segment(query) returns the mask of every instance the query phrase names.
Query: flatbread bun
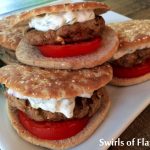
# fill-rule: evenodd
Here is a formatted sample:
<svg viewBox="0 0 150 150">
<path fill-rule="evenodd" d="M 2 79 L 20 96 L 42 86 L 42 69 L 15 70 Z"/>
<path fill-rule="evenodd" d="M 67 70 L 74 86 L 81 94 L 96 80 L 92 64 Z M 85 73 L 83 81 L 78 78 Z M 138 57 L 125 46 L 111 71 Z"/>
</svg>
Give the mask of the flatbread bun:
<svg viewBox="0 0 150 150">
<path fill-rule="evenodd" d="M 90 120 L 86 127 L 80 132 L 76 135 L 70 138 L 68 138 L 64 140 L 46 140 L 40 139 L 36 137 L 27 131 L 20 123 L 17 116 L 17 111 L 13 108 L 9 106 L 8 107 L 8 115 L 10 120 L 13 127 L 16 131 L 20 137 L 29 142 L 38 146 L 47 147 L 45 148 L 54 149 L 59 149 L 57 150 L 67 149 L 75 146 L 78 145 L 83 142 L 90 137 L 102 122 L 105 118 L 109 110 L 110 106 L 110 101 L 105 90 L 104 91 L 104 97 L 101 106 L 99 110 Z"/>
<path fill-rule="evenodd" d="M 73 57 L 62 58 L 58 58 L 44 57 L 40 52 L 37 47 L 30 45 L 29 44 L 24 38 L 19 44 L 16 51 L 16 56 L 19 61 L 23 63 L 28 65 L 40 67 L 44 68 L 57 69 L 73 69 L 90 68 L 100 65 L 109 60 L 116 51 L 119 43 L 118 38 L 115 32 L 111 28 L 107 27 L 106 27 L 104 31 L 103 30 L 102 39 L 103 39 L 100 48 L 94 52 L 89 54 Z"/>
<path fill-rule="evenodd" d="M 110 83 L 111 85 L 120 86 L 129 86 L 137 84 L 144 82 L 148 80 L 150 80 L 150 73 L 148 73 L 144 75 L 139 77 L 133 78 L 121 78 L 113 77 L 112 81 Z"/>
<path fill-rule="evenodd" d="M 113 59 L 117 59 L 127 54 L 132 53 L 139 49 L 150 48 L 150 20 L 131 20 L 129 21 L 118 23 L 109 24 L 109 26 L 115 30 L 118 34 L 120 42 L 120 44 L 117 52 L 113 55 Z"/>
<path fill-rule="evenodd" d="M 98 66 L 94 68 L 89 69 L 73 70 L 53 70 L 41 69 L 37 67 L 33 67 L 20 65 L 15 64 L 17 65 L 8 65 L 1 68 L 0 69 L 0 83 L 5 84 L 7 88 L 13 89 L 13 90 L 18 92 L 23 95 L 31 97 L 45 99 L 54 98 L 58 99 L 67 98 L 71 98 L 82 95 L 88 93 L 92 93 L 96 90 L 104 86 L 109 82 L 111 81 L 112 77 L 112 69 L 110 65 L 106 64 L 102 66 Z"/>
<path fill-rule="evenodd" d="M 15 19 L 13 19 L 10 17 L 7 18 L 10 19 L 13 26 L 17 26 L 23 24 L 27 24 L 30 19 L 36 16 L 41 15 L 47 14 L 50 13 L 58 13 L 70 11 L 83 10 L 91 10 L 91 9 L 95 11 L 96 14 L 100 14 L 104 13 L 109 10 L 109 8 L 106 4 L 98 2 L 79 2 L 75 3 L 69 3 L 65 4 L 51 5 L 42 7 L 27 11 L 23 12 L 24 13 L 18 14 L 16 15 Z"/>
<path fill-rule="evenodd" d="M 2 20 L 0 20 L 0 44 L 2 47 L 10 49 L 11 51 L 15 51 L 20 41 L 24 35 L 24 33 L 27 29 L 27 26 L 12 27 L 11 20 L 11 19 L 7 18 L 6 18 Z M 12 20 L 13 20 L 17 17 L 14 16 L 11 16 Z"/>
<path fill-rule="evenodd" d="M 5 48 L 1 46 L 0 47 L 0 58 L 4 63 L 8 65 L 11 64 L 18 64 L 19 63 L 17 59 L 16 58 L 15 52 L 9 49 Z"/>
</svg>

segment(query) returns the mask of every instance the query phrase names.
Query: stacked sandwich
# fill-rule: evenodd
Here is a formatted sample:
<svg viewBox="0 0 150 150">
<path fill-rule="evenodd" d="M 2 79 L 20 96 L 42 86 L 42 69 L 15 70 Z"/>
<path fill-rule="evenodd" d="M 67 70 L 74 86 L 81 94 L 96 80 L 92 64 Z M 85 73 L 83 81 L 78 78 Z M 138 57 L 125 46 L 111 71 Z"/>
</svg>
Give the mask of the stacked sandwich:
<svg viewBox="0 0 150 150">
<path fill-rule="evenodd" d="M 115 53 L 111 62 L 113 69 L 114 76 L 112 82 L 110 82 L 114 85 L 123 86 L 127 86 L 136 84 L 141 83 L 150 79 L 150 20 L 130 20 L 132 21 L 128 21 L 120 23 L 115 23 L 110 25 L 118 34 L 120 42 L 119 47 L 116 53 Z"/>
<path fill-rule="evenodd" d="M 91 136 L 91 135 L 99 125 L 105 117 L 109 109 L 110 103 L 104 87 L 112 78 L 112 69 L 109 64 L 104 64 L 116 51 L 119 44 L 118 38 L 115 32 L 110 28 L 105 25 L 105 21 L 99 14 L 106 12 L 109 8 L 104 4 L 97 2 L 82 2 L 78 3 L 49 6 L 39 8 L 17 15 L 15 19 L 8 18 L 14 27 L 19 27 L 28 26 L 28 30 L 16 49 L 16 54 L 17 58 L 22 64 L 9 65 L 0 69 L 0 82 L 6 85 L 7 90 L 6 94 L 8 105 L 8 114 L 13 127 L 22 138 L 36 145 L 54 149 L 65 149 L 79 144 Z"/>
</svg>

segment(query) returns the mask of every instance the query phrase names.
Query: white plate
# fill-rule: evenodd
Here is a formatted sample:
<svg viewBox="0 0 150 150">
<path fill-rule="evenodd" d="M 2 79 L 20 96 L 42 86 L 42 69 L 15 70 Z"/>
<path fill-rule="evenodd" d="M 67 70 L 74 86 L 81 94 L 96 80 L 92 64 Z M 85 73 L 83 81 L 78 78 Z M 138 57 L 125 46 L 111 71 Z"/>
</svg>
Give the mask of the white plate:
<svg viewBox="0 0 150 150">
<path fill-rule="evenodd" d="M 104 139 L 108 141 L 115 139 L 126 129 L 129 125 L 142 111 L 150 102 L 150 91 L 149 93 L 150 85 L 150 81 L 134 86 L 127 87 L 125 88 L 121 88 L 110 86 L 108 86 L 108 90 L 112 104 L 109 114 L 101 125 L 96 131 L 88 140 L 74 148 L 71 150 L 85 150 L 83 149 L 90 150 L 104 150 L 108 148 L 108 146 L 99 147 L 99 139 Z M 44 148 L 38 147 L 31 144 L 21 139 L 16 133 L 11 126 L 7 116 L 6 108 L 5 103 L 5 99 L 2 94 L 1 92 L 0 94 L 0 149 L 3 150 L 45 150 Z M 114 12 L 110 11 L 104 15 L 106 21 L 109 22 L 115 22 L 128 20 L 129 18 L 123 16 Z"/>
</svg>

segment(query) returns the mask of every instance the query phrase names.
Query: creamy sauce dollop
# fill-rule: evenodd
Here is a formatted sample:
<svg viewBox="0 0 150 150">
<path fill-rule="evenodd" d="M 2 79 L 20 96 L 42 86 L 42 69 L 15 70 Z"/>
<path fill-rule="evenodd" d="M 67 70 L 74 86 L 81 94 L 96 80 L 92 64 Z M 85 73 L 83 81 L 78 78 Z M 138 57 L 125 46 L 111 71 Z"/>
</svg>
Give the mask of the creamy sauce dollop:
<svg viewBox="0 0 150 150">
<path fill-rule="evenodd" d="M 95 14 L 93 10 L 81 10 L 77 11 L 71 11 L 59 13 L 47 14 L 44 16 L 40 17 L 36 17 L 32 18 L 30 22 L 29 23 L 29 27 L 31 28 L 35 28 L 37 30 L 47 32 L 45 31 L 52 30 L 56 30 L 65 25 L 69 25 L 73 24 L 77 22 L 84 22 L 95 18 Z"/>
<path fill-rule="evenodd" d="M 13 96 L 22 100 L 28 100 L 31 106 L 32 107 L 36 109 L 41 108 L 43 110 L 48 111 L 53 113 L 58 112 L 62 113 L 63 114 L 68 118 L 72 118 L 73 117 L 73 113 L 75 105 L 75 98 L 69 99 L 65 98 L 59 99 L 60 100 L 54 98 L 46 99 L 36 98 L 25 96 L 11 89 L 8 89 L 7 92 L 9 95 Z M 89 98 L 92 96 L 92 92 L 91 94 L 87 93 L 85 93 L 80 96 L 81 97 L 85 97 Z"/>
</svg>

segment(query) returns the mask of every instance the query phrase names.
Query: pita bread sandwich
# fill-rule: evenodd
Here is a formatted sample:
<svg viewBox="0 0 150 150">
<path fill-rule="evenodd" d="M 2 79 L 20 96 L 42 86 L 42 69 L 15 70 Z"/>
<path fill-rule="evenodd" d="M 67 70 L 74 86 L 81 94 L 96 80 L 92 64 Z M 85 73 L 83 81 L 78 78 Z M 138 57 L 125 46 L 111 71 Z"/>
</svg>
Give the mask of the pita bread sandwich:
<svg viewBox="0 0 150 150">
<path fill-rule="evenodd" d="M 111 84 L 119 86 L 127 86 L 136 84 L 141 83 L 150 79 L 150 20 L 133 20 L 129 21 L 110 25 L 114 30 L 118 32 L 120 43 L 118 51 L 114 54 L 113 59 L 111 63 L 113 68 L 114 76 L 112 81 Z"/>
<path fill-rule="evenodd" d="M 91 136 L 96 129 L 101 123 L 105 118 L 108 112 L 110 105 L 110 101 L 104 87 L 112 78 L 112 69 L 110 65 L 106 64 L 89 69 L 71 70 L 47 70 L 35 67 L 27 66 L 17 64 L 15 65 L 8 65 L 0 68 L 0 83 L 4 84 L 7 88 L 6 93 L 8 112 L 9 118 L 13 127 L 17 132 L 20 137 L 29 142 L 33 144 L 52 149 L 65 149 L 76 146 L 84 141 Z"/>
<path fill-rule="evenodd" d="M 17 58 L 21 63 L 33 66 L 52 69 L 72 69 L 91 68 L 102 64 L 112 57 L 112 56 L 117 49 L 119 43 L 118 38 L 115 32 L 111 28 L 106 26 L 104 19 L 100 15 L 110 9 L 108 6 L 102 3 L 98 2 L 79 2 L 81 3 L 64 4 L 51 6 L 47 6 L 35 9 L 21 14 L 16 16 L 16 18 L 11 21 L 13 26 L 28 26 L 28 29 L 24 37 L 19 44 L 16 50 L 16 54 Z"/>
</svg>

